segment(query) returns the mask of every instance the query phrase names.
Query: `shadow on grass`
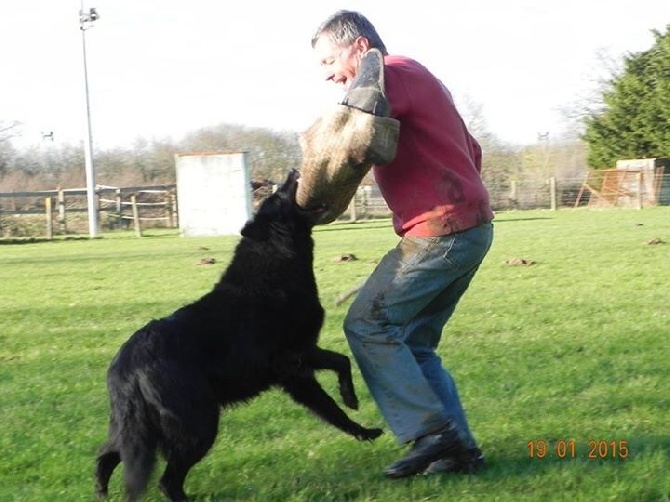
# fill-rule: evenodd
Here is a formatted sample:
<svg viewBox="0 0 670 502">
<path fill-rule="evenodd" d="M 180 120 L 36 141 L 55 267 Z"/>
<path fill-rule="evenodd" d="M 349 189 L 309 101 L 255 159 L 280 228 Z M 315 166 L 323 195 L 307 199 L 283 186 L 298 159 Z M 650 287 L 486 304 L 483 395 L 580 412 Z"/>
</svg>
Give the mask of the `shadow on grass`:
<svg viewBox="0 0 670 502">
<path fill-rule="evenodd" d="M 51 239 L 44 237 L 14 237 L 0 238 L 0 245 L 13 245 L 43 243 L 54 243 L 74 241 L 91 241 L 109 239 L 138 239 L 147 238 L 151 239 L 162 238 L 172 238 L 180 236 L 179 231 L 174 229 L 153 229 L 144 231 L 141 237 L 137 237 L 133 231 L 119 231 L 107 232 L 94 237 L 82 234 L 72 235 L 61 235 L 55 236 Z"/>
<path fill-rule="evenodd" d="M 489 467 L 483 472 L 471 475 L 449 474 L 410 477 L 391 481 L 383 475 L 384 468 L 402 454 L 401 450 L 393 448 L 368 448 L 363 454 L 353 451 L 342 451 L 336 444 L 329 453 L 307 463 L 299 457 L 293 462 L 287 461 L 287 451 L 276 455 L 259 453 L 259 457 L 266 456 L 265 461 L 250 454 L 239 458 L 233 451 L 220 450 L 210 453 L 218 458 L 215 466 L 196 465 L 191 474 L 200 469 L 218 475 L 205 474 L 206 480 L 201 475 L 197 488 L 186 482 L 186 490 L 190 500 L 194 502 L 253 500 L 325 500 L 333 501 L 366 500 L 388 500 L 391 493 L 400 501 L 425 496 L 422 500 L 433 500 L 431 494 L 452 490 L 457 493 L 467 488 L 472 496 L 469 500 L 491 490 L 499 490 L 503 501 L 514 497 L 529 501 L 525 495 L 539 487 L 542 479 L 550 484 L 559 481 L 565 496 L 597 492 L 596 488 L 588 488 L 590 476 L 595 480 L 610 479 L 636 459 L 642 461 L 659 453 L 670 455 L 670 438 L 659 436 L 642 436 L 629 439 L 630 459 L 601 459 L 557 458 L 532 459 L 525 448 L 517 449 L 512 456 L 508 451 L 493 451 L 489 457 Z M 644 487 L 631 487 L 631 493 L 650 496 L 638 500 L 659 500 L 659 485 Z M 540 490 L 544 496 L 550 496 L 552 488 L 547 485 Z M 148 492 L 155 494 L 155 483 L 149 486 Z M 162 472 L 164 464 L 160 461 L 156 472 Z M 607 470 L 614 473 L 608 476 Z"/>
<path fill-rule="evenodd" d="M 531 217 L 517 218 L 503 219 L 499 216 L 493 220 L 493 224 L 505 223 L 524 222 L 528 221 L 543 220 L 550 220 L 554 218 L 548 216 L 546 217 Z"/>
<path fill-rule="evenodd" d="M 44 237 L 28 237 L 6 238 L 0 238 L 0 245 L 14 245 L 23 244 L 46 243 L 54 243 L 68 241 L 82 241 L 91 240 L 91 237 L 85 236 L 66 236 L 64 237 L 58 237 L 51 239 Z"/>
</svg>

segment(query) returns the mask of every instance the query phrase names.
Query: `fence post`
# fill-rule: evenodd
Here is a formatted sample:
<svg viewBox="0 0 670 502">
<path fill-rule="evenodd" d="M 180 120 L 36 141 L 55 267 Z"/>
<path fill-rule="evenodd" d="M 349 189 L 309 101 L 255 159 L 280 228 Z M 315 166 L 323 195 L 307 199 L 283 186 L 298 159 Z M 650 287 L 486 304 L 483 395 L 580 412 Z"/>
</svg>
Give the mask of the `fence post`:
<svg viewBox="0 0 670 502">
<path fill-rule="evenodd" d="M 132 193 L 131 200 L 132 208 L 134 224 L 135 233 L 137 237 L 142 237 L 142 235 L 139 217 L 139 212 L 136 199 L 136 195 Z"/>
<path fill-rule="evenodd" d="M 349 208 L 350 218 L 349 217 L 350 222 L 356 222 L 357 220 L 356 202 L 355 199 L 356 199 L 355 195 L 353 196 L 349 204 Z"/>
<path fill-rule="evenodd" d="M 123 226 L 123 214 L 121 188 L 117 188 L 115 191 L 115 195 L 117 219 L 117 226 L 116 224 L 117 229 L 121 229 Z"/>
<path fill-rule="evenodd" d="M 175 228 L 178 226 L 177 217 L 177 206 L 176 195 L 174 191 L 170 190 L 168 194 L 169 201 L 169 205 L 168 209 L 169 213 L 169 221 L 171 228 Z"/>
<path fill-rule="evenodd" d="M 636 181 L 638 189 L 636 195 L 636 209 L 641 210 L 643 207 L 643 189 L 644 191 L 643 182 L 643 175 L 641 171 L 636 174 Z"/>
<path fill-rule="evenodd" d="M 46 236 L 49 240 L 53 239 L 53 224 L 52 201 L 52 197 L 46 197 L 45 200 L 46 229 Z"/>
<path fill-rule="evenodd" d="M 168 191 L 166 191 L 164 204 L 165 210 L 165 217 L 167 222 L 166 225 L 168 228 L 172 228 L 174 219 L 172 209 L 173 205 L 172 204 L 171 193 Z"/>
<path fill-rule="evenodd" d="M 557 208 L 556 177 L 551 177 L 549 178 L 550 194 L 550 207 L 552 211 L 555 211 Z"/>
<path fill-rule="evenodd" d="M 58 190 L 57 198 L 58 210 L 58 222 L 62 233 L 66 233 L 67 229 L 66 218 L 66 211 L 65 194 L 63 189 L 59 185 Z"/>
</svg>

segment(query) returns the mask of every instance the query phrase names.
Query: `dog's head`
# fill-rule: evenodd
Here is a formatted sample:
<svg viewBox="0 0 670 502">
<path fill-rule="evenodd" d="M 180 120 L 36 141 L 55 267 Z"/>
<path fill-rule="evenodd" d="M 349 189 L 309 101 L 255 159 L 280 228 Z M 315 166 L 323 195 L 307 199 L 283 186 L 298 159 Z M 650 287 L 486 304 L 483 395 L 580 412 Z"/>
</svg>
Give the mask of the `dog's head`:
<svg viewBox="0 0 670 502">
<path fill-rule="evenodd" d="M 299 171 L 292 169 L 279 189 L 261 203 L 252 220 L 246 223 L 241 232 L 242 236 L 259 241 L 268 239 L 274 229 L 281 233 L 301 231 L 309 232 L 318 219 L 317 214 L 313 211 L 306 211 L 300 208 L 296 202 L 296 195 L 298 187 Z"/>
</svg>

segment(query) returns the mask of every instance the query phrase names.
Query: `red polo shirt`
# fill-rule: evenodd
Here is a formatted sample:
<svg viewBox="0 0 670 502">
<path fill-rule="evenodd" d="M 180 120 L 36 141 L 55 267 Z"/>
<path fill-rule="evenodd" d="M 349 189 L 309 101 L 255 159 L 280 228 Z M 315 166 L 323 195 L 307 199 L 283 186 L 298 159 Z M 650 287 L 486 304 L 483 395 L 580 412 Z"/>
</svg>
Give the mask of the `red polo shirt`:
<svg viewBox="0 0 670 502">
<path fill-rule="evenodd" d="M 464 230 L 492 220 L 494 216 L 489 204 L 488 193 L 481 179 L 481 147 L 468 131 L 454 104 L 451 94 L 442 83 L 423 66 L 411 59 L 399 56 L 385 56 L 385 90 L 392 109 L 392 116 L 401 122 L 396 158 L 389 164 L 372 168 L 380 190 L 393 214 L 393 222 L 396 233 L 401 236 L 441 236 Z"/>
</svg>

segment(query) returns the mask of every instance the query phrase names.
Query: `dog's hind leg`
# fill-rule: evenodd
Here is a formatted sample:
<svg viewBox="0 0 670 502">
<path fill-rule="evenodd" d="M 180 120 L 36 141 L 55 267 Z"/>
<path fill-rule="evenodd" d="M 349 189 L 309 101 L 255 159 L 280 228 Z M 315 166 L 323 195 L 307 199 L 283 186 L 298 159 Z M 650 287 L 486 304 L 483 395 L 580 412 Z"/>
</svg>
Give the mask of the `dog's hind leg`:
<svg viewBox="0 0 670 502">
<path fill-rule="evenodd" d="M 325 421 L 359 440 L 372 440 L 384 433 L 380 428 L 368 429 L 351 420 L 330 396 L 325 392 L 313 375 L 307 376 L 294 375 L 284 378 L 280 384 L 283 389 L 290 394 L 295 401 L 305 406 Z"/>
<path fill-rule="evenodd" d="M 337 375 L 338 379 L 339 391 L 345 405 L 352 409 L 358 409 L 359 405 L 358 399 L 355 392 L 352 377 L 350 360 L 346 355 L 316 347 L 304 353 L 303 358 L 305 364 L 315 370 L 325 369 L 334 371 Z"/>
<path fill-rule="evenodd" d="M 188 500 L 184 490 L 184 483 L 187 475 L 192 466 L 201 460 L 205 455 L 213 443 L 215 434 L 203 442 L 203 438 L 189 437 L 182 436 L 180 445 L 166 448 L 167 465 L 159 481 L 159 490 L 168 498 L 172 501 L 184 502 Z"/>
<path fill-rule="evenodd" d="M 98 497 L 106 497 L 108 493 L 108 487 L 109 481 L 114 470 L 117 467 L 121 460 L 119 451 L 109 440 L 101 449 L 96 462 L 96 468 L 95 477 L 96 479 L 95 492 Z"/>
<path fill-rule="evenodd" d="M 195 462 L 183 463 L 177 459 L 169 461 L 163 474 L 159 482 L 159 490 L 169 499 L 174 502 L 187 502 L 188 500 L 183 487 L 188 472 Z"/>
<path fill-rule="evenodd" d="M 159 490 L 172 501 L 185 502 L 187 498 L 184 489 L 184 483 L 189 470 L 206 455 L 214 442 L 217 434 L 219 413 L 219 404 L 211 395 L 198 401 L 196 397 L 197 389 L 193 388 L 188 395 L 192 400 L 180 403 L 171 409 L 169 413 L 161 417 L 161 427 L 164 438 L 161 446 L 167 462 L 166 467 L 159 481 Z"/>
</svg>

